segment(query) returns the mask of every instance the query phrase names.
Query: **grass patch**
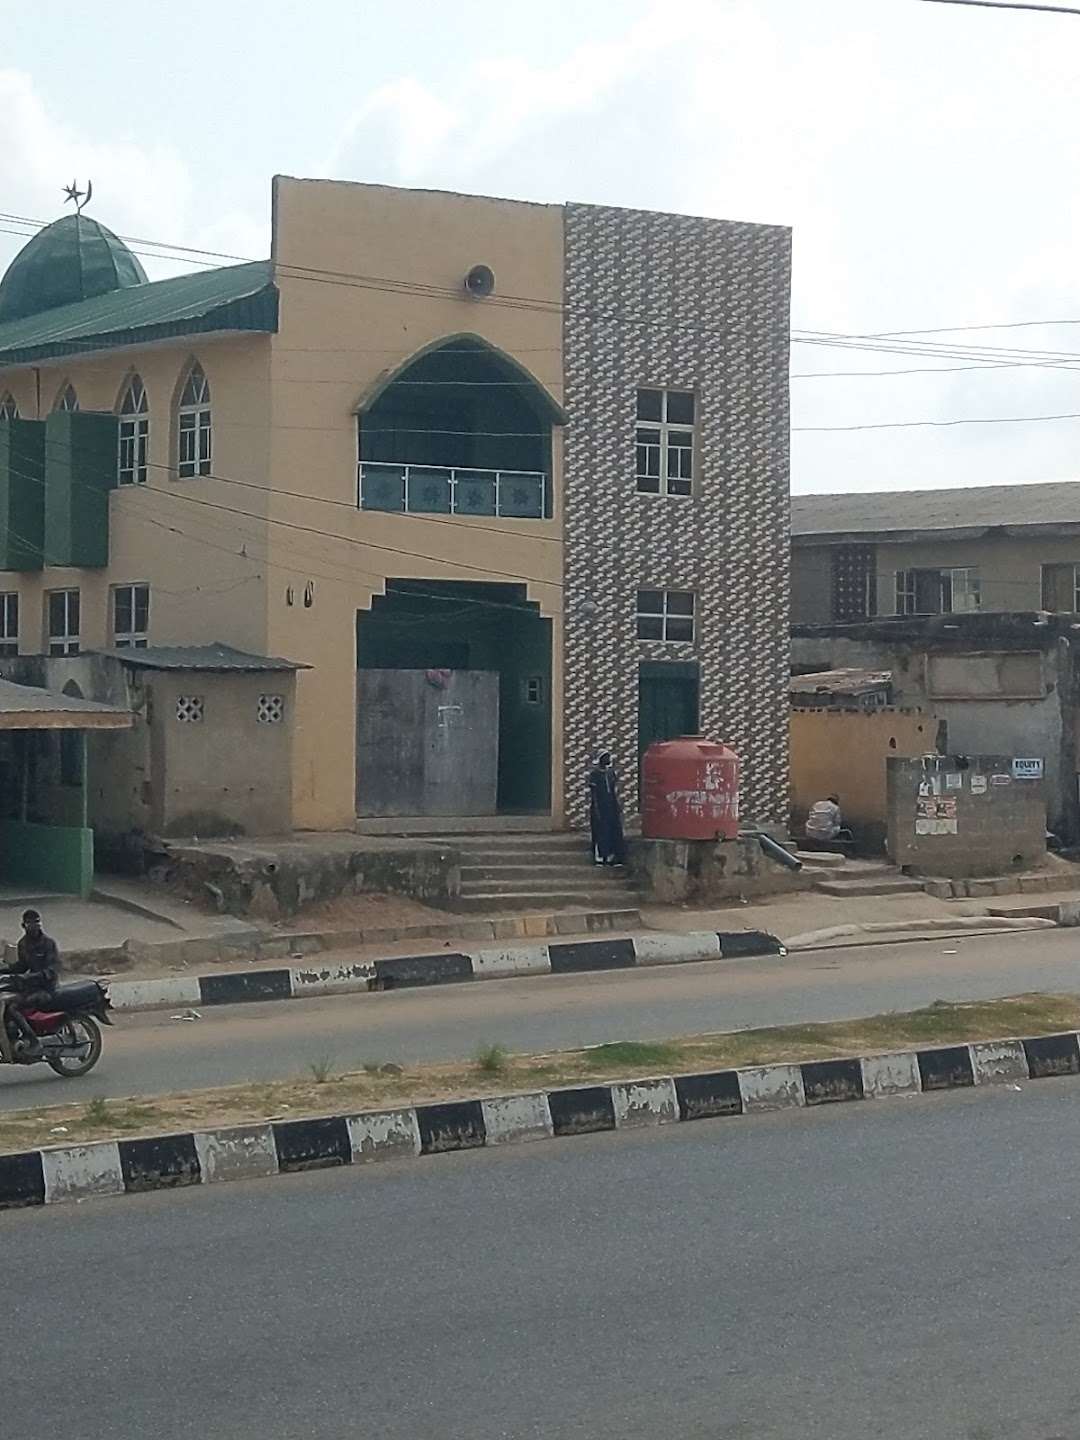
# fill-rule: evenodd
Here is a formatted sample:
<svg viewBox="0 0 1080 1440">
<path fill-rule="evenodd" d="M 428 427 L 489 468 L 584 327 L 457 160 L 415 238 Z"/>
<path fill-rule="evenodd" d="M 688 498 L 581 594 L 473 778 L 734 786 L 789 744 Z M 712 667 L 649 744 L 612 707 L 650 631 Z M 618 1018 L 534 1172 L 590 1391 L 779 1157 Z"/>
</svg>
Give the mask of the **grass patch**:
<svg viewBox="0 0 1080 1440">
<path fill-rule="evenodd" d="M 309 1064 L 308 1068 L 315 1083 L 321 1085 L 325 1084 L 332 1078 L 334 1067 L 332 1059 L 324 1056 L 316 1059 Z"/>
<path fill-rule="evenodd" d="M 620 1041 L 607 1043 L 591 1048 L 585 1052 L 586 1062 L 591 1069 L 605 1072 L 614 1067 L 621 1069 L 625 1067 L 653 1067 L 676 1063 L 680 1058 L 680 1048 L 677 1043 Z"/>
<path fill-rule="evenodd" d="M 509 1055 L 502 1046 L 486 1046 L 471 1061 L 411 1068 L 407 1074 L 397 1065 L 366 1063 L 360 1071 L 335 1073 L 331 1093 L 312 1067 L 311 1077 L 180 1093 L 153 1098 L 105 1099 L 99 1096 L 86 1103 L 0 1114 L 0 1153 L 138 1134 L 164 1133 L 323 1114 L 342 1113 L 651 1074 L 673 1074 L 1027 1036 L 1080 1029 L 1080 996 L 1031 994 L 1006 999 L 968 1003 L 937 1002 L 922 1009 L 833 1022 L 671 1038 L 645 1042 L 623 1041 L 583 1050 L 536 1055 Z"/>
<path fill-rule="evenodd" d="M 488 1075 L 501 1075 L 505 1073 L 510 1058 L 508 1050 L 500 1044 L 489 1044 L 478 1049 L 473 1058 L 476 1068 L 480 1073 Z"/>
</svg>

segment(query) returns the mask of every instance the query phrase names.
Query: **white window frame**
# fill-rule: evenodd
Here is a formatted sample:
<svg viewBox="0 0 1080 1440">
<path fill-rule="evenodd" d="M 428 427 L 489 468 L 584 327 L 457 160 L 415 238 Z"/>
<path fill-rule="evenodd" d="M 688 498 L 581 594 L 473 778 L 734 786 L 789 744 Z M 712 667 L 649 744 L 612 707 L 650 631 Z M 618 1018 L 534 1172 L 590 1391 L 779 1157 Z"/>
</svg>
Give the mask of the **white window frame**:
<svg viewBox="0 0 1080 1440">
<path fill-rule="evenodd" d="M 81 599 L 78 588 L 66 588 L 46 592 L 45 600 L 46 606 L 45 624 L 49 656 L 70 656 L 80 654 Z M 61 596 L 64 601 L 64 624 L 62 629 L 54 632 L 52 625 L 53 599 Z"/>
<path fill-rule="evenodd" d="M 59 395 L 54 409 L 58 412 L 74 413 L 79 411 L 79 402 L 77 392 L 72 382 L 68 381 Z"/>
<path fill-rule="evenodd" d="M 150 585 L 141 582 L 111 587 L 111 598 L 113 646 L 118 649 L 130 648 L 137 649 L 147 648 L 150 612 Z M 121 598 L 126 598 L 131 624 L 123 629 L 119 624 L 119 610 Z M 143 611 L 143 625 L 138 625 L 140 607 Z"/>
<path fill-rule="evenodd" d="M 212 467 L 212 423 L 211 392 L 205 373 L 197 362 L 189 370 L 177 409 L 177 477 L 183 479 L 210 476 Z"/>
<path fill-rule="evenodd" d="M 691 390 L 642 386 L 637 390 L 637 408 L 640 412 L 642 395 L 660 395 L 660 420 L 636 418 L 636 484 L 638 493 L 686 498 L 693 496 L 695 473 L 697 395 Z M 674 396 L 690 398 L 694 417 L 689 422 L 668 420 L 670 399 Z"/>
<path fill-rule="evenodd" d="M 148 400 L 140 375 L 132 375 L 121 400 L 118 430 L 118 486 L 146 485 L 148 477 L 148 441 L 149 419 Z"/>
<path fill-rule="evenodd" d="M 916 591 L 915 570 L 911 568 L 895 571 L 894 586 L 894 597 L 895 613 L 899 616 L 912 615 L 916 613 L 915 607 L 917 598 Z"/>
<path fill-rule="evenodd" d="M 655 589 L 650 588 L 637 591 L 637 631 L 639 640 L 654 643 L 694 645 L 697 634 L 697 597 L 695 591 L 659 588 Z M 644 597 L 659 595 L 659 608 L 643 608 Z M 654 627 L 659 620 L 659 634 L 642 634 L 643 624 L 650 629 Z M 678 597 L 679 607 L 673 610 L 671 604 L 673 597 Z M 684 632 L 688 620 L 690 627 L 690 634 L 672 632 Z M 683 602 L 688 598 L 690 603 L 688 614 Z"/>
<path fill-rule="evenodd" d="M 17 402 L 10 391 L 5 391 L 0 397 L 0 420 L 15 420 L 21 418 Z"/>
<path fill-rule="evenodd" d="M 20 606 L 19 592 L 0 592 L 0 656 L 8 657 L 18 654 Z"/>
<path fill-rule="evenodd" d="M 922 567 L 916 566 L 896 571 L 894 575 L 895 613 L 899 616 L 915 616 L 923 613 L 938 614 L 978 613 L 981 609 L 980 568 L 976 566 L 942 567 Z M 944 605 L 944 595 L 937 610 L 926 612 L 918 611 L 918 574 L 935 574 L 942 588 L 947 581 L 949 588 L 949 605 Z"/>
<path fill-rule="evenodd" d="M 977 613 L 981 608 L 981 596 L 980 573 L 978 565 L 945 569 L 942 573 L 949 576 L 950 590 L 950 607 L 947 613 L 955 614 L 968 613 Z M 958 605 L 958 598 L 963 598 L 965 603 Z"/>
</svg>

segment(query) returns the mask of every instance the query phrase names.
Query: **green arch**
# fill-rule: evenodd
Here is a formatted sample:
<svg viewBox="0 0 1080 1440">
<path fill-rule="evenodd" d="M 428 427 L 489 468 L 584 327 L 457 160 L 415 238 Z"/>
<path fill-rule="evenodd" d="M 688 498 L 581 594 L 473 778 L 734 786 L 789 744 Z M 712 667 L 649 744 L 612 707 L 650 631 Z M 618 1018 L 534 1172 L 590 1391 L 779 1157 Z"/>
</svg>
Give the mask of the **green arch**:
<svg viewBox="0 0 1080 1440">
<path fill-rule="evenodd" d="M 550 393 L 521 362 L 483 337 L 472 332 L 458 332 L 442 336 L 417 350 L 393 370 L 379 378 L 357 407 L 357 414 L 362 416 L 370 410 L 386 392 L 418 362 L 431 354 L 462 342 L 469 342 L 507 372 L 508 376 L 521 385 L 523 394 L 532 402 L 541 416 L 552 425 L 564 425 L 568 422 L 566 412 Z"/>
</svg>

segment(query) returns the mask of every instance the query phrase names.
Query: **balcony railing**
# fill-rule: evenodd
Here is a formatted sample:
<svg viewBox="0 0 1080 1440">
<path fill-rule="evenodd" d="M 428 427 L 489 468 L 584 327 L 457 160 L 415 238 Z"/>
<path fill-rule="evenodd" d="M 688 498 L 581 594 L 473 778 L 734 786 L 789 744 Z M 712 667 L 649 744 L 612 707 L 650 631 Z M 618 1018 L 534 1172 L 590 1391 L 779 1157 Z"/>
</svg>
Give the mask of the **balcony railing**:
<svg viewBox="0 0 1080 1440">
<path fill-rule="evenodd" d="M 360 509 L 375 511 L 532 519 L 544 518 L 548 512 L 547 475 L 537 472 L 362 462 L 359 467 L 358 503 Z"/>
</svg>

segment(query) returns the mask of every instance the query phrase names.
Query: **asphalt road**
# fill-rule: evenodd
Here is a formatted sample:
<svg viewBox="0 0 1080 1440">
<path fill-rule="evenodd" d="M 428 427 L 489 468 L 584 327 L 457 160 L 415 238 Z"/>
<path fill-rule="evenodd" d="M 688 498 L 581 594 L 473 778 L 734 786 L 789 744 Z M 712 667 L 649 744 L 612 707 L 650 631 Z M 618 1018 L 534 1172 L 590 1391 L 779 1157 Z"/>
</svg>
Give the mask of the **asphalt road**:
<svg viewBox="0 0 1080 1440">
<path fill-rule="evenodd" d="M 61 1081 L 43 1067 L 0 1070 L 0 1111 L 106 1094 L 111 1097 L 296 1076 L 325 1056 L 341 1068 L 355 1068 L 365 1061 L 416 1063 L 467 1058 L 482 1044 L 497 1042 L 524 1053 L 625 1039 L 648 1039 L 687 1033 L 858 1016 L 928 1004 L 934 1000 L 983 998 L 1034 990 L 1080 991 L 1080 935 L 1068 929 L 813 952 L 789 957 L 652 968 L 595 975 L 504 980 L 377 994 L 207 1009 L 196 1022 L 173 1020 L 168 1011 L 118 1017 L 115 1028 L 105 1033 L 105 1053 L 97 1069 L 81 1081 Z"/>
<path fill-rule="evenodd" d="M 4 1242 L 26 1260 L 22 1284 L 5 1288 L 3 1373 L 39 1379 L 4 1386 L 4 1431 L 23 1440 L 130 1440 L 225 1436 L 233 1440 L 581 1440 L 1048 1440 L 1080 1436 L 1080 1250 L 1077 1246 L 1080 1082 L 1041 1081 L 1022 1089 L 923 1097 L 567 1141 L 3 1215 Z"/>
</svg>

